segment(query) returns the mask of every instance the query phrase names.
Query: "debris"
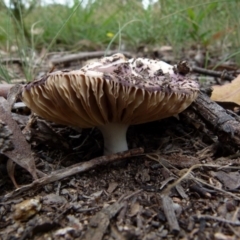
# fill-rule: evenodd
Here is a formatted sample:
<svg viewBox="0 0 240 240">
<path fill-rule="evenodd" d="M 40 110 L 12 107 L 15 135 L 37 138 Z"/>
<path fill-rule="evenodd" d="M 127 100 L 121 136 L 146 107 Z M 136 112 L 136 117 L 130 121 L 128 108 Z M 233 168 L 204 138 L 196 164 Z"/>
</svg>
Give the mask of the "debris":
<svg viewBox="0 0 240 240">
<path fill-rule="evenodd" d="M 240 76 L 239 74 L 237 78 L 236 78 L 230 83 L 225 84 L 220 86 L 218 85 L 213 86 L 213 91 L 211 97 L 211 98 L 213 101 L 224 102 L 232 102 L 237 104 L 240 105 Z"/>
<path fill-rule="evenodd" d="M 216 177 L 217 177 L 218 180 L 224 184 L 225 189 L 234 190 L 238 190 L 240 187 L 240 175 L 239 171 L 235 171 L 235 172 L 232 171 L 228 173 L 223 171 L 215 171 L 217 172 L 212 172 L 212 175 Z"/>
<path fill-rule="evenodd" d="M 239 117 L 235 114 L 228 114 L 225 109 L 224 109 L 213 101 L 205 94 L 201 92 L 198 97 L 193 103 L 190 108 L 192 110 L 197 114 L 203 118 L 205 122 L 206 122 L 212 126 L 216 134 L 221 142 L 237 146 L 240 146 L 240 122 Z"/>
<path fill-rule="evenodd" d="M 108 227 L 111 219 L 121 210 L 124 205 L 124 203 L 121 203 L 117 202 L 113 204 L 105 208 L 104 208 L 94 216 L 91 219 L 86 233 L 82 240 L 86 240 L 90 239 L 93 240 L 97 240 L 102 239 L 106 230 Z"/>
<path fill-rule="evenodd" d="M 232 75 L 226 71 L 221 71 L 223 72 L 211 70 L 195 66 L 192 66 L 191 69 L 192 72 L 201 74 L 220 78 L 222 80 L 229 80 L 231 81 L 236 77 Z"/>
<path fill-rule="evenodd" d="M 12 116 L 10 112 L 10 107 L 7 101 L 2 97 L 0 97 L 0 117 L 1 123 L 5 124 L 1 126 L 5 129 L 7 128 L 9 133 L 11 133 L 11 138 L 9 134 L 7 138 L 5 135 L 5 139 L 4 142 L 5 142 L 12 145 L 6 149 L 1 149 L 1 153 L 3 154 L 19 165 L 27 170 L 32 175 L 33 179 L 37 179 L 36 169 L 35 164 L 34 158 L 33 158 L 30 145 L 26 142 L 25 138 L 16 122 L 12 119 Z"/>
<path fill-rule="evenodd" d="M 34 199 L 29 199 L 25 200 L 22 202 L 15 205 L 15 211 L 13 215 L 14 220 L 25 221 L 36 214 L 40 211 L 42 206 L 39 198 L 32 198 Z"/>
<path fill-rule="evenodd" d="M 6 200 L 10 198 L 14 197 L 20 194 L 33 188 L 35 188 L 43 186 L 52 182 L 54 182 L 71 176 L 75 174 L 84 172 L 90 170 L 99 166 L 115 162 L 131 156 L 135 156 L 140 154 L 143 153 L 143 149 L 139 148 L 140 149 L 133 149 L 122 153 L 114 154 L 106 156 L 99 157 L 86 162 L 82 162 L 60 170 L 55 171 L 48 175 L 39 179 L 37 179 L 30 184 L 28 185 L 23 186 L 8 194 L 4 196 L 5 201 Z"/>
<path fill-rule="evenodd" d="M 3 98 L 7 99 L 7 96 L 9 92 L 10 88 L 14 86 L 14 84 L 0 84 L 0 97 L 5 97 Z"/>
<path fill-rule="evenodd" d="M 113 191 L 114 193 L 114 190 L 118 187 L 118 183 L 116 182 L 110 182 L 108 187 L 107 191 L 110 195 Z"/>
<path fill-rule="evenodd" d="M 163 210 L 168 221 L 169 226 L 172 234 L 177 235 L 179 233 L 180 229 L 177 218 L 176 217 L 173 205 L 174 205 L 172 199 L 168 196 L 164 194 L 165 195 L 161 195 L 162 202 L 163 208 Z"/>
<path fill-rule="evenodd" d="M 42 200 L 43 204 L 48 205 L 62 205 L 66 203 L 68 201 L 62 196 L 60 196 L 56 194 L 52 193 L 51 193 L 47 195 L 42 198 Z"/>
</svg>

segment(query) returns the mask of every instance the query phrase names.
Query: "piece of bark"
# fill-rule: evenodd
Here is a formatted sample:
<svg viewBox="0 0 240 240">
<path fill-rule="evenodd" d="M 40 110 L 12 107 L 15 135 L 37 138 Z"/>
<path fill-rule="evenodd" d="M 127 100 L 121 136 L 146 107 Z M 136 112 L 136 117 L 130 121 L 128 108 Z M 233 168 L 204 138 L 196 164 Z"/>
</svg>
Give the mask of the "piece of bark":
<svg viewBox="0 0 240 240">
<path fill-rule="evenodd" d="M 240 117 L 233 113 L 229 114 L 229 111 L 227 111 L 209 98 L 207 95 L 202 92 L 201 91 L 198 97 L 192 104 L 189 109 L 190 111 L 193 110 L 195 114 L 196 114 L 202 118 L 206 124 L 211 126 L 214 133 L 217 135 L 220 142 L 228 144 L 232 144 L 238 147 L 240 146 Z"/>
<path fill-rule="evenodd" d="M 163 210 L 168 221 L 169 227 L 172 234 L 177 235 L 179 233 L 180 229 L 176 215 L 174 210 L 173 203 L 172 199 L 168 196 L 164 194 L 161 196 L 162 202 Z"/>
<path fill-rule="evenodd" d="M 24 60 L 23 59 L 25 58 L 10 57 L 4 57 L 6 58 L 1 58 L 0 61 L 2 64 L 12 63 L 16 63 L 17 64 L 22 65 Z"/>
<path fill-rule="evenodd" d="M 7 96 L 7 100 L 10 107 L 10 109 L 12 109 L 14 104 L 15 104 L 17 100 L 19 97 L 19 95 L 22 89 L 22 85 L 20 84 L 16 84 L 14 85 L 10 88 Z"/>
<path fill-rule="evenodd" d="M 113 204 L 105 208 L 104 208 L 94 216 L 91 218 L 87 231 L 83 237 L 82 240 L 90 240 L 88 239 L 94 240 L 98 240 L 102 239 L 109 225 L 110 221 L 111 217 L 112 218 L 123 208 L 124 204 L 122 201 L 122 203 L 117 202 Z"/>
<path fill-rule="evenodd" d="M 98 51 L 94 52 L 83 52 L 76 54 L 64 55 L 66 56 L 51 59 L 51 63 L 54 65 L 64 64 L 69 63 L 74 61 L 87 60 L 85 59 L 98 58 L 102 57 L 105 55 L 110 56 L 108 55 L 112 55 L 117 53 L 120 51 L 107 51 L 109 52 L 101 51 Z M 132 54 L 128 52 L 120 52 L 123 54 L 127 57 L 132 57 Z"/>
</svg>

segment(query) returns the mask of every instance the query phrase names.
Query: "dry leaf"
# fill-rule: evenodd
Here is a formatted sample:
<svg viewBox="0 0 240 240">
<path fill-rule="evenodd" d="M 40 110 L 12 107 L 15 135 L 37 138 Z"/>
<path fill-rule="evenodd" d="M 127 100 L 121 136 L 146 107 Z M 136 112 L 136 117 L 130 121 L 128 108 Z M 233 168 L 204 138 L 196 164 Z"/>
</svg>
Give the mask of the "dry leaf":
<svg viewBox="0 0 240 240">
<path fill-rule="evenodd" d="M 142 206 L 137 202 L 133 204 L 132 203 L 130 210 L 129 216 L 133 217 L 134 216 L 138 214 L 142 209 Z"/>
<path fill-rule="evenodd" d="M 223 171 L 219 171 L 213 174 L 218 178 L 219 182 L 220 181 L 224 184 L 225 188 L 232 190 L 235 190 L 239 188 L 240 186 L 240 176 L 239 172 L 231 172 L 227 173 Z"/>
<path fill-rule="evenodd" d="M 7 144 L 8 148 L 0 148 L 0 152 L 28 171 L 32 175 L 34 179 L 37 179 L 35 162 L 33 157 L 32 154 L 30 145 L 27 143 L 25 138 L 16 122 L 12 119 L 11 113 L 10 111 L 10 107 L 7 101 L 2 97 L 0 97 L 0 120 L 4 128 L 7 128 L 10 135 L 5 138 L 6 137 L 3 138 L 4 142 L 9 142 L 9 144 Z M 9 145 L 11 142 L 11 146 Z"/>
<path fill-rule="evenodd" d="M 213 86 L 213 90 L 211 98 L 212 100 L 222 102 L 232 102 L 236 103 L 240 105 L 240 76 L 239 74 L 237 78 L 236 78 L 230 83 L 220 86 L 219 85 Z"/>
</svg>

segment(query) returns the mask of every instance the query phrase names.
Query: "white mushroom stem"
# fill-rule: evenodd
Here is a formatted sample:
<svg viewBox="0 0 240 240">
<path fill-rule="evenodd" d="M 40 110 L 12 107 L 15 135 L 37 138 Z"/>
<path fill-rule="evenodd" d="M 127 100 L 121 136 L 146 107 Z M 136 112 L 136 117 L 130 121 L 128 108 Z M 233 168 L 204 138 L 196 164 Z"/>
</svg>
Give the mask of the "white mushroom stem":
<svg viewBox="0 0 240 240">
<path fill-rule="evenodd" d="M 128 147 L 126 139 L 126 135 L 129 125 L 125 124 L 117 123 L 111 123 L 101 126 L 98 127 L 101 132 L 102 132 L 104 140 L 104 155 L 108 155 L 111 154 L 128 150 Z"/>
</svg>

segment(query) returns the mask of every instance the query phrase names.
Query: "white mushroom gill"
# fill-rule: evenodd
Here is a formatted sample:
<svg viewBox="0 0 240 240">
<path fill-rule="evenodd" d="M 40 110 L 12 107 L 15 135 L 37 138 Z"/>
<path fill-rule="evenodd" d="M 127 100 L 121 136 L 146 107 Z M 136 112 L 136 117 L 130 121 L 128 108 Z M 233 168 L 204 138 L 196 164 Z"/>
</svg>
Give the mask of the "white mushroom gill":
<svg viewBox="0 0 240 240">
<path fill-rule="evenodd" d="M 128 150 L 128 147 L 126 137 L 127 130 L 129 126 L 130 125 L 118 123 L 108 123 L 108 124 L 101 126 L 98 127 L 102 134 L 104 139 L 104 155 L 107 155 L 124 151 Z"/>
</svg>

